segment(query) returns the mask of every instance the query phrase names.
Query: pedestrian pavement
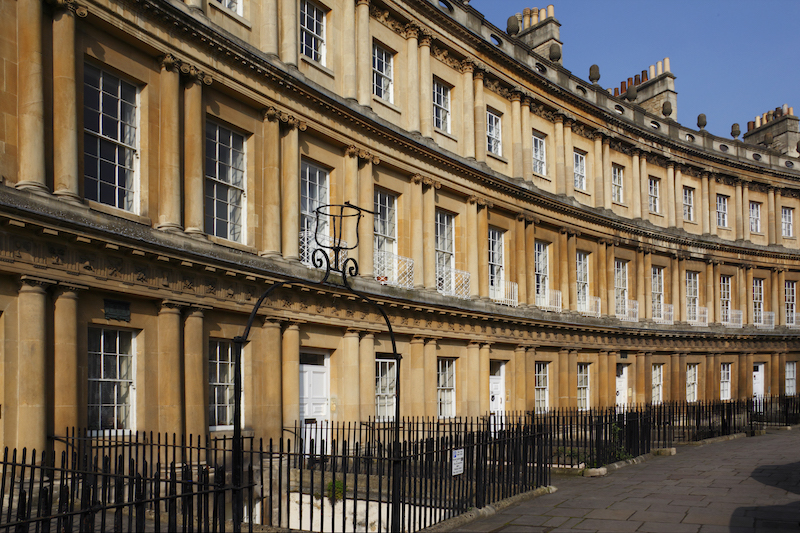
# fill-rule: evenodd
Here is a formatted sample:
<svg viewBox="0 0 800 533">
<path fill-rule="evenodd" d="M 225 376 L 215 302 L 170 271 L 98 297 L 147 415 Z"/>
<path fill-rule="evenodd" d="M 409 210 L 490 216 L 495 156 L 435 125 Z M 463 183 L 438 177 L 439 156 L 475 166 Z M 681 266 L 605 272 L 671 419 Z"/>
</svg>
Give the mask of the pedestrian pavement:
<svg viewBox="0 0 800 533">
<path fill-rule="evenodd" d="M 642 462 L 613 471 L 604 477 L 554 476 L 550 481 L 558 490 L 503 509 L 494 514 L 456 527 L 456 531 L 518 533 L 575 531 L 585 533 L 592 532 L 701 533 L 800 532 L 800 426 L 790 430 L 770 431 L 764 435 L 698 445 L 679 446 L 675 456 L 653 456 Z"/>
</svg>

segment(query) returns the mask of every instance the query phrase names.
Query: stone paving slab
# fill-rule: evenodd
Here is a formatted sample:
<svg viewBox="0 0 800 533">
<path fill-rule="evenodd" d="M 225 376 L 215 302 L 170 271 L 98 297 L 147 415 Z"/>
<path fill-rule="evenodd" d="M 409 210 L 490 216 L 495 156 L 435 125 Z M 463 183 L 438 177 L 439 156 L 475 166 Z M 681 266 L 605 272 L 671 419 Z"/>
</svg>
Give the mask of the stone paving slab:
<svg viewBox="0 0 800 533">
<path fill-rule="evenodd" d="M 559 490 L 503 509 L 493 515 L 460 525 L 450 531 L 479 531 L 497 533 L 578 532 L 707 533 L 800 532 L 800 427 L 789 431 L 774 431 L 760 436 L 723 441 L 697 446 L 679 446 L 676 456 L 656 456 L 618 470 L 613 470 L 605 477 L 589 478 L 570 476 L 554 476 L 550 483 Z"/>
</svg>

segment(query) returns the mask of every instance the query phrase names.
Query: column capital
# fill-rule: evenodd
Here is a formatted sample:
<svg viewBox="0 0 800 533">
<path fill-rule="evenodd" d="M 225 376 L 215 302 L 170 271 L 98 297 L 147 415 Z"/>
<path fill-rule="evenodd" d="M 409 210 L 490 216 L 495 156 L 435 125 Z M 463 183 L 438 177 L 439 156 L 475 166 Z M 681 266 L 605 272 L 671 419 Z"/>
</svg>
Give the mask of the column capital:
<svg viewBox="0 0 800 533">
<path fill-rule="evenodd" d="M 88 9 L 84 6 L 79 4 L 74 0 L 47 0 L 47 3 L 51 5 L 58 12 L 65 13 L 71 15 L 76 15 L 81 18 L 85 18 L 88 14 Z"/>
<path fill-rule="evenodd" d="M 364 149 L 359 149 L 357 154 L 360 161 L 369 162 L 376 165 L 380 164 L 380 158 L 372 154 Z"/>
<path fill-rule="evenodd" d="M 422 180 L 423 185 L 427 186 L 432 187 L 437 190 L 441 188 L 441 182 L 431 179 L 433 178 L 427 177 L 423 177 Z"/>
<path fill-rule="evenodd" d="M 275 122 L 279 122 L 288 128 L 286 129 L 292 129 L 296 128 L 304 132 L 307 128 L 307 123 L 273 106 L 268 106 L 262 110 L 262 114 L 265 120 Z"/>
<path fill-rule="evenodd" d="M 168 71 L 178 73 L 181 65 L 181 61 L 173 55 L 169 53 L 167 53 L 157 57 L 161 68 Z"/>
<path fill-rule="evenodd" d="M 430 47 L 433 37 L 430 31 L 424 28 L 418 28 L 418 34 L 419 46 L 421 47 L 423 46 Z"/>
<path fill-rule="evenodd" d="M 357 146 L 353 145 L 349 145 L 344 148 L 344 155 L 348 157 L 357 157 L 359 152 L 359 148 Z"/>
<path fill-rule="evenodd" d="M 187 79 L 187 86 L 190 86 L 194 84 L 198 84 L 211 85 L 213 81 L 212 77 L 194 66 L 184 62 L 180 63 L 180 73 L 184 75 Z"/>
<path fill-rule="evenodd" d="M 592 132 L 592 136 L 594 140 L 602 140 L 608 137 L 608 133 L 610 132 L 604 128 L 598 128 Z"/>
<path fill-rule="evenodd" d="M 521 88 L 519 87 L 514 87 L 511 91 L 510 96 L 510 100 L 513 102 L 521 102 L 523 97 L 523 93 Z"/>
<path fill-rule="evenodd" d="M 413 23 L 407 23 L 403 28 L 402 32 L 402 36 L 407 39 L 416 39 L 419 37 L 420 27 Z"/>
<path fill-rule="evenodd" d="M 471 58 L 467 58 L 462 61 L 460 65 L 460 69 L 462 73 L 472 73 L 475 71 L 476 65 L 475 61 Z"/>
<path fill-rule="evenodd" d="M 21 288 L 20 290 L 24 292 L 44 292 L 45 289 L 58 283 L 55 281 L 27 275 L 22 275 L 20 278 Z"/>
<path fill-rule="evenodd" d="M 422 184 L 424 177 L 423 175 L 419 174 L 412 174 L 410 178 L 411 183 L 412 183 L 416 185 Z"/>
</svg>

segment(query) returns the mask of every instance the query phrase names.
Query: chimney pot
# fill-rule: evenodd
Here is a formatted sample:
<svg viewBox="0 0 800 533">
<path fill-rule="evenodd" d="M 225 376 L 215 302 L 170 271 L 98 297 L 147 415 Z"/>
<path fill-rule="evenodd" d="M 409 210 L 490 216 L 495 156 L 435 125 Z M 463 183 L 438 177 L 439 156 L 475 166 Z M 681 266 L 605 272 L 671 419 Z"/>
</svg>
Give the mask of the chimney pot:
<svg viewBox="0 0 800 533">
<path fill-rule="evenodd" d="M 634 78 L 634 85 L 637 86 L 641 84 L 642 82 L 641 76 L 638 73 Z"/>
<path fill-rule="evenodd" d="M 616 88 L 615 86 L 614 91 L 614 96 L 617 97 L 619 96 L 619 88 Z"/>
<path fill-rule="evenodd" d="M 622 93 L 626 92 L 627 88 L 627 83 L 624 81 L 622 81 L 620 85 L 620 93 Z"/>
<path fill-rule="evenodd" d="M 662 75 L 664 71 L 663 70 L 663 65 L 662 61 L 658 61 L 656 65 L 656 69 L 657 73 L 658 76 Z"/>
<path fill-rule="evenodd" d="M 667 72 L 671 72 L 670 63 L 670 58 L 666 57 L 665 59 L 664 57 L 664 71 Z"/>
<path fill-rule="evenodd" d="M 748 132 L 752 131 L 755 127 L 755 121 L 748 121 L 747 126 L 747 130 Z"/>
</svg>

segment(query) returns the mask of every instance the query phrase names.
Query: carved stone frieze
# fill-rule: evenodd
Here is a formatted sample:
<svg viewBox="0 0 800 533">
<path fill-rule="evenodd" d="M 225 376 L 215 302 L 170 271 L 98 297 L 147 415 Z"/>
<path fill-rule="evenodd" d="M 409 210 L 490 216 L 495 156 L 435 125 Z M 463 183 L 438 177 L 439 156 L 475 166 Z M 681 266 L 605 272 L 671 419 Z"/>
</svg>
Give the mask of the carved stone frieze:
<svg viewBox="0 0 800 533">
<path fill-rule="evenodd" d="M 581 137 L 591 140 L 593 139 L 595 130 L 592 129 L 585 125 L 581 123 L 575 123 L 572 127 L 572 133 Z"/>
<path fill-rule="evenodd" d="M 462 71 L 462 60 L 457 58 L 450 55 L 450 51 L 435 45 L 432 48 L 432 56 L 441 62 L 450 67 L 460 72 Z"/>
<path fill-rule="evenodd" d="M 497 94 L 506 99 L 510 99 L 511 95 L 511 90 L 501 84 L 499 80 L 486 78 L 488 79 L 484 79 L 484 87 L 489 90 Z"/>
<path fill-rule="evenodd" d="M 551 122 L 555 122 L 555 114 L 553 110 L 549 108 L 546 108 L 543 104 L 534 102 L 530 105 L 530 109 L 533 114 Z"/>
<path fill-rule="evenodd" d="M 419 30 L 415 25 L 402 22 L 396 18 L 387 10 L 380 9 L 379 7 L 371 3 L 369 7 L 370 16 L 375 19 L 394 32 L 406 38 L 408 37 L 409 27 L 415 33 Z"/>
</svg>

